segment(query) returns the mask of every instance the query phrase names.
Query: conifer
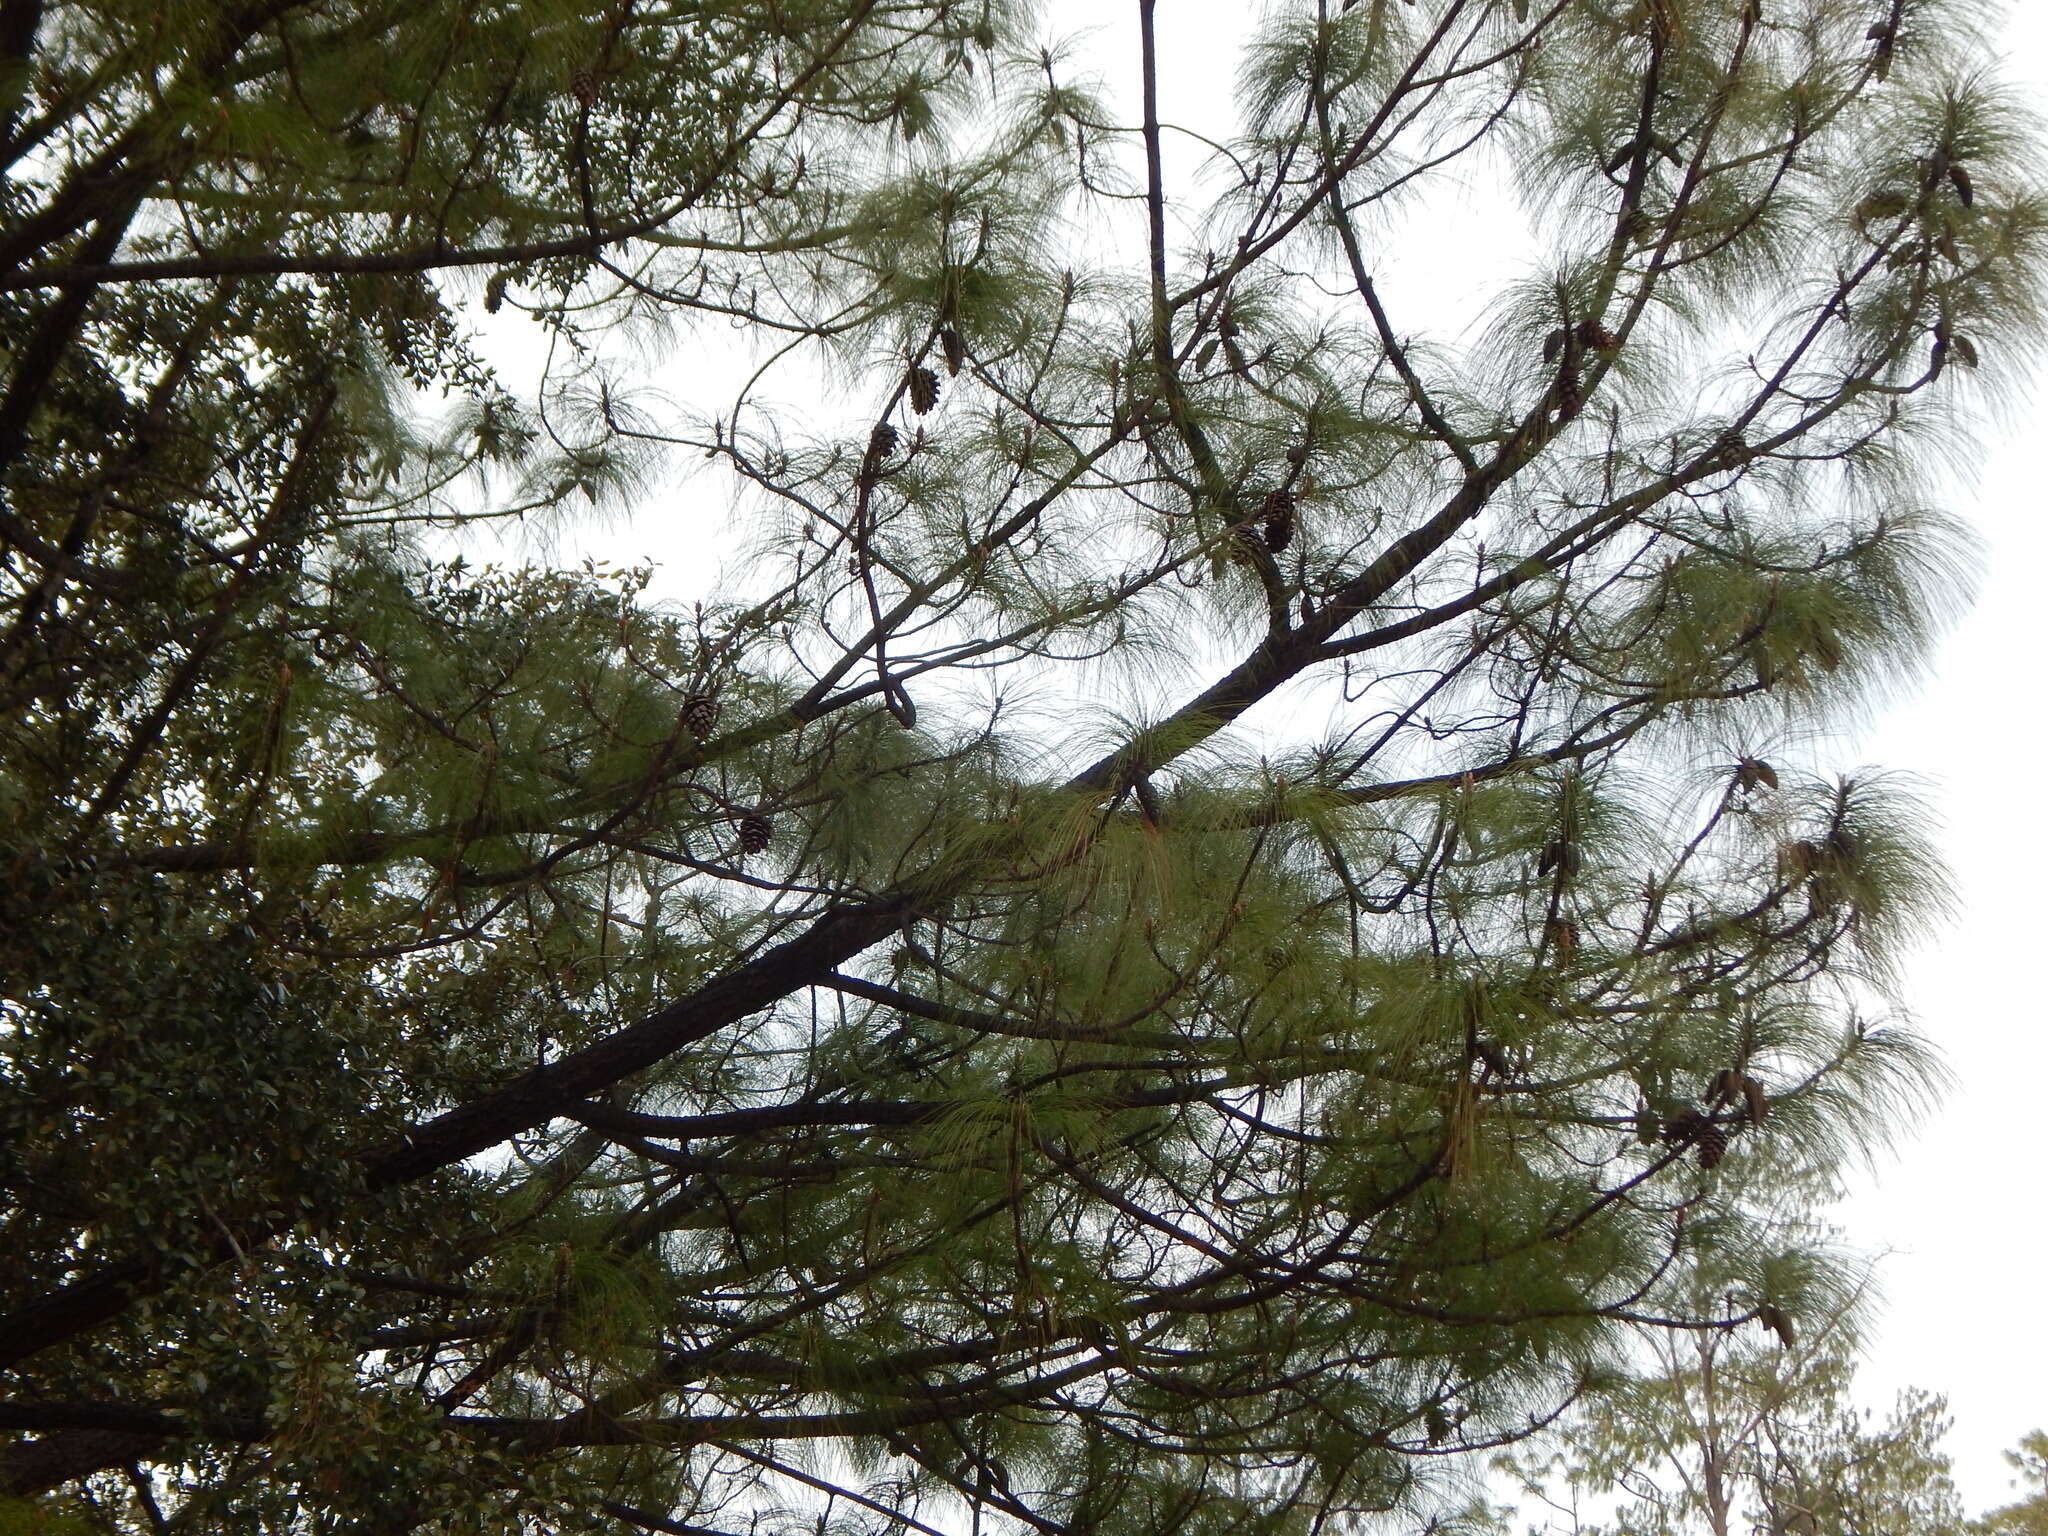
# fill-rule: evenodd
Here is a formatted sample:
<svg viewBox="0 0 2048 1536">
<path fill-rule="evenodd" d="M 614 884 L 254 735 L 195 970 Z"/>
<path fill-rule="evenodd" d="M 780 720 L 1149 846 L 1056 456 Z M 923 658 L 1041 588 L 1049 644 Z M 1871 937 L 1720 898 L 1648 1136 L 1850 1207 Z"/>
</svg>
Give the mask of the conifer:
<svg viewBox="0 0 2048 1536">
<path fill-rule="evenodd" d="M 1873 35 L 1834 1 L 1660 0 L 1653 6 L 1281 6 L 1245 56 L 1237 129 L 1148 117 L 1167 8 L 1141 0 L 1138 56 L 1097 95 L 1028 13 L 1000 0 L 711 7 L 430 0 L 179 6 L 47 0 L 0 48 L 0 844 L 0 1357 L 10 1370 L 0 1494 L 92 1531 L 925 1530 L 1276 1535 L 1418 1509 L 1442 1456 L 1514 1439 L 1584 1390 L 1639 1317 L 1692 1337 L 1769 1304 L 1807 1317 L 1783 1195 L 1882 1133 L 1934 1070 L 1920 1041 L 1854 1016 L 1945 903 L 1919 805 L 1881 772 L 1839 777 L 1817 730 L 1918 666 L 1963 564 L 1939 502 L 1965 363 L 1996 389 L 2036 341 L 2047 201 L 1969 25 Z M 1378 253 L 1485 163 L 1519 183 L 1500 211 L 1537 255 L 1447 318 L 1376 274 Z M 1680 1283 L 1671 1256 L 1716 1251 L 1748 1266 L 1742 1311 Z M 1160 142 L 1222 145 L 1204 173 Z"/>
</svg>

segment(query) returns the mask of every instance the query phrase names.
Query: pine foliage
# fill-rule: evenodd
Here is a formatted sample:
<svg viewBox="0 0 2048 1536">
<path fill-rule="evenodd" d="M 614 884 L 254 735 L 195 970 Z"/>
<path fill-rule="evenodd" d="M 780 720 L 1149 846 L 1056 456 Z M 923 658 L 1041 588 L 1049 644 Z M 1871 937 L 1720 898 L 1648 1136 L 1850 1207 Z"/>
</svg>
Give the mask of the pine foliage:
<svg viewBox="0 0 2048 1536">
<path fill-rule="evenodd" d="M 1827 1278 L 1777 1224 L 1776 1203 L 1889 1136 L 1939 1072 L 1889 1006 L 1899 960 L 1946 904 L 1913 785 L 1831 765 L 1816 733 L 1914 673 L 1971 565 L 1939 498 L 1980 412 L 2033 352 L 2047 216 L 2029 122 L 1992 77 L 1968 0 L 1427 0 L 1277 8 L 1244 58 L 1241 132 L 1196 191 L 1169 179 L 1151 109 L 1097 101 L 1023 14 L 996 0 L 237 0 L 6 0 L 0 33 L 0 1318 L 0 1489 L 54 1530 L 873 1532 L 993 1524 L 1083 1536 L 1298 1536 L 1418 1504 L 1445 1455 L 1515 1441 L 1609 1378 L 1631 1326 L 1737 1327 L 1681 1283 L 1683 1254 L 1732 1254 L 1742 1306 L 1803 1327 Z M 1388 254 L 1465 178 L 1500 184 L 1528 258 L 1460 331 L 1381 286 Z M 596 515 L 682 521 L 720 580 L 704 603 L 668 601 L 654 568 L 506 557 L 502 529 L 573 541 Z M 548 348 L 539 384 L 489 360 L 513 333 Z M 685 399 L 632 375 L 656 351 L 681 359 Z M 735 336 L 738 394 L 706 382 Z"/>
</svg>

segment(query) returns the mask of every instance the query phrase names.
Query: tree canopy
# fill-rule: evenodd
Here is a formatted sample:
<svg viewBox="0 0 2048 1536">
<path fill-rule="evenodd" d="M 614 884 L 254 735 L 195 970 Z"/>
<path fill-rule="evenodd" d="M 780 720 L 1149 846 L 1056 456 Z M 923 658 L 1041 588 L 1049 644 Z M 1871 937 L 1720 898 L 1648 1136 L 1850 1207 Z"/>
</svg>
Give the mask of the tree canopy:
<svg viewBox="0 0 2048 1536">
<path fill-rule="evenodd" d="M 2048 1530 L 2048 1432 L 2036 1430 L 2023 1437 L 2018 1448 L 2004 1453 L 2007 1462 L 2031 1490 L 2025 1497 L 1990 1511 L 1972 1526 L 1984 1536 L 2039 1536 Z"/>
<path fill-rule="evenodd" d="M 56 1530 L 834 1532 L 1007 1526 L 1082 1536 L 1289 1536 L 1415 1504 L 1446 1455 L 1520 1439 L 1602 1380 L 1631 1330 L 1794 1327 L 1827 1304 L 1829 1266 L 1777 1213 L 1898 1123 L 1936 1068 L 1888 1011 L 1897 958 L 1944 902 L 1911 786 L 1831 762 L 1815 733 L 1912 673 L 1969 560 L 1939 501 L 1979 412 L 2035 345 L 2044 225 L 2036 129 L 1998 84 L 1971 0 L 1362 0 L 1277 7 L 1241 60 L 1239 132 L 1202 149 L 1159 118 L 1158 32 L 1202 19 L 1141 0 L 1135 80 L 1100 83 L 1005 0 L 0 0 L 0 1356 L 0 1488 Z M 1381 273 L 1446 195 L 1497 187 L 1505 280 L 1451 320 Z M 714 601 L 671 601 L 655 569 L 504 555 L 506 528 L 572 542 L 592 515 L 678 526 L 721 574 Z M 514 334 L 547 352 L 537 381 L 493 350 Z M 1726 1279 L 1709 1306 L 1686 1283 L 1702 1253 Z"/>
<path fill-rule="evenodd" d="M 1545 1520 L 1530 1530 L 1570 1530 L 1577 1536 L 1615 1532 L 1635 1536 L 1729 1536 L 1738 1531 L 1800 1536 L 1849 1531 L 1861 1536 L 1960 1536 L 1967 1527 L 1942 1443 L 1949 1427 L 1944 1399 L 1918 1390 L 1904 1391 L 1884 1417 L 1852 1402 L 1852 1375 L 1868 1278 L 1815 1310 L 1800 1327 L 1769 1313 L 1758 1328 L 1646 1332 L 1638 1364 L 1572 1408 L 1558 1424 L 1500 1458 Z M 1699 1254 L 1690 1274 L 1699 1316 L 1728 1305 L 1716 1255 Z M 1854 1261 L 1836 1262 L 1837 1281 L 1857 1279 Z"/>
</svg>

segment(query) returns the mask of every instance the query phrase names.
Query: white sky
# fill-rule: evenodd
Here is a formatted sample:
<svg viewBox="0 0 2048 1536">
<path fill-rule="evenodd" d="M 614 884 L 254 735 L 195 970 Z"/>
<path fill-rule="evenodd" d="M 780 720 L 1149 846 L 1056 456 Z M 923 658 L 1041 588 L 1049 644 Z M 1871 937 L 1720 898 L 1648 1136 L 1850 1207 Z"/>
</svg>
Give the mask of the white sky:
<svg viewBox="0 0 2048 1536">
<path fill-rule="evenodd" d="M 1880 1274 L 1888 1304 L 1864 1371 L 1864 1391 L 1874 1398 L 1912 1383 L 1947 1395 L 1956 1423 L 1949 1443 L 1965 1500 L 1975 1510 L 2014 1497 L 2002 1452 L 2033 1428 L 2048 1428 L 2048 1324 L 2041 1312 L 2048 1258 L 2042 1195 L 2042 1136 L 2048 1128 L 2048 1008 L 2038 966 L 2048 953 L 2039 871 L 2048 866 L 2048 813 L 2042 802 L 2044 732 L 2032 708 L 2028 668 L 2041 660 L 2042 572 L 2048 569 L 2048 524 L 2044 524 L 2044 439 L 2048 439 L 2048 378 L 2037 377 L 2028 397 L 2011 401 L 2007 425 L 1987 431 L 1981 482 L 1956 488 L 1953 506 L 1980 530 L 1987 570 L 1979 601 L 1941 646 L 1933 680 L 1915 699 L 1891 708 L 1855 747 L 1865 761 L 1921 772 L 1935 781 L 1945 848 L 1965 903 L 1956 926 L 1917 960 L 1909 975 L 1910 1000 L 1921 1028 L 1942 1046 L 1958 1082 L 1944 1104 L 1842 1210 L 1852 1240 L 1889 1252 Z M 2007 69 L 2048 113 L 2048 5 L 2018 0 L 2004 28 Z"/>
</svg>

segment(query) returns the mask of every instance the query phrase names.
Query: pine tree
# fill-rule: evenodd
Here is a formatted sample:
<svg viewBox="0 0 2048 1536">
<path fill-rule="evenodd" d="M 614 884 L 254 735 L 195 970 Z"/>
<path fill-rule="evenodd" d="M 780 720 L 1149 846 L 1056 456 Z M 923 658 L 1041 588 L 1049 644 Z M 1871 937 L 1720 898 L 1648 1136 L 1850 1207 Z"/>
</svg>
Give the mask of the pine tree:
<svg viewBox="0 0 2048 1536">
<path fill-rule="evenodd" d="M 1833 778 L 1803 738 L 1915 666 L 1966 556 L 1928 489 L 1963 418 L 2033 345 L 2044 216 L 2027 123 L 1987 77 L 1967 0 L 1424 0 L 1278 12 L 1246 60 L 1244 122 L 1199 205 L 1167 175 L 1149 0 L 1134 118 L 1096 101 L 1005 5 L 933 0 L 404 0 L 28 0 L 0 19 L 0 1245 L 0 1491 L 87 1530 L 833 1530 L 1002 1524 L 1079 1533 L 1286 1533 L 1411 1501 L 1441 1455 L 1518 1438 L 1602 1375 L 1631 1318 L 1707 1325 L 1670 1262 L 1701 1231 L 1769 1256 L 1774 1190 L 1887 1134 L 1931 1070 L 1911 1033 L 1877 1022 L 1900 947 L 1942 904 L 1916 803 L 1882 773 Z M 1522 202 L 1532 253 L 1469 335 L 1404 310 L 1374 276 L 1403 211 L 1483 170 Z M 716 601 L 665 602 L 650 567 L 492 563 L 496 528 L 575 529 L 584 509 L 689 518 L 728 562 Z M 623 371 L 655 333 L 748 353 L 741 397 L 665 403 Z M 552 349 L 538 386 L 492 369 L 481 330 L 527 323 Z M 1797 1328 L 1824 1284 L 1759 1296 Z"/>
</svg>

